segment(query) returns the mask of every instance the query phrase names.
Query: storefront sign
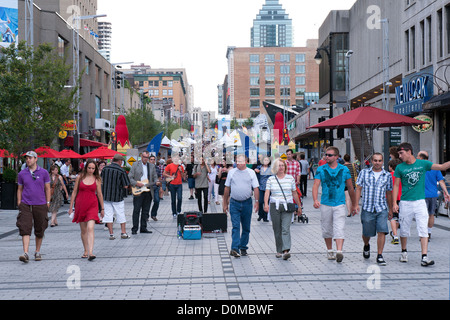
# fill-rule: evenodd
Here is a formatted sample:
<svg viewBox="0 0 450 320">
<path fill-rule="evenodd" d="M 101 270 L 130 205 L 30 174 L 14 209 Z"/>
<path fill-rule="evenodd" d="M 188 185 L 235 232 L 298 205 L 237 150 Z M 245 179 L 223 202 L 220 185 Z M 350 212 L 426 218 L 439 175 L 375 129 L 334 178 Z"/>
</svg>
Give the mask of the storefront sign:
<svg viewBox="0 0 450 320">
<path fill-rule="evenodd" d="M 67 131 L 75 131 L 77 127 L 76 125 L 76 121 L 74 120 L 69 120 L 62 124 L 62 130 Z"/>
<path fill-rule="evenodd" d="M 423 76 L 418 78 L 401 85 L 396 88 L 396 104 L 398 105 L 413 101 L 418 100 L 424 99 L 428 97 L 427 85 L 429 78 L 428 76 Z"/>
<path fill-rule="evenodd" d="M 411 115 L 423 112 L 423 104 L 429 101 L 433 93 L 433 82 L 429 74 L 433 74 L 433 68 L 429 67 L 420 71 L 420 72 L 410 75 L 403 79 L 403 84 L 399 86 L 395 89 L 396 99 L 396 104 L 394 107 L 394 112 L 403 115 Z"/>
<path fill-rule="evenodd" d="M 426 122 L 428 122 L 428 124 L 419 125 L 417 126 L 413 126 L 413 129 L 416 131 L 420 133 L 424 133 L 432 129 L 433 125 L 433 121 L 431 117 L 427 115 L 418 115 L 420 116 L 416 116 L 415 119 Z"/>
<path fill-rule="evenodd" d="M 401 140 L 401 128 L 390 128 L 390 146 L 396 146 L 400 145 L 402 141 Z"/>
</svg>

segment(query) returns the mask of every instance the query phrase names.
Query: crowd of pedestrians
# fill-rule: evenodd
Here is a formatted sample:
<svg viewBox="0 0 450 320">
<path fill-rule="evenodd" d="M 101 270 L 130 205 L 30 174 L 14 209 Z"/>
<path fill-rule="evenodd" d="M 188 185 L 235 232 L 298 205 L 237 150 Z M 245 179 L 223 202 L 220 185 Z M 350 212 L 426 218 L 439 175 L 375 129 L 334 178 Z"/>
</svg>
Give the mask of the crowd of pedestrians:
<svg viewBox="0 0 450 320">
<path fill-rule="evenodd" d="M 428 258 L 428 243 L 431 236 L 438 194 L 437 187 L 439 183 L 446 201 L 450 201 L 450 197 L 441 172 L 450 168 L 450 162 L 441 165 L 428 162 L 428 153 L 421 151 L 416 159 L 410 143 L 402 143 L 391 155 L 388 168 L 384 168 L 384 154 L 376 153 L 370 157 L 371 165 L 362 167 L 355 163 L 351 163 L 348 154 L 342 158 L 337 147 L 327 147 L 316 171 L 302 153 L 297 160 L 293 150 L 286 150 L 286 160 L 260 156 L 256 164 L 251 164 L 245 155 L 237 155 L 231 164 L 224 159 L 218 163 L 211 159 L 190 157 L 190 161 L 183 162 L 177 153 L 166 160 L 144 151 L 139 161 L 135 162 L 128 173 L 123 169 L 124 159 L 123 155 L 115 155 L 110 164 L 103 161 L 97 162 L 91 159 L 82 164 L 82 171 L 74 176 L 69 174 L 70 161 L 57 161 L 50 167 L 50 173 L 38 166 L 36 153 L 32 151 L 26 153 L 26 167 L 18 175 L 18 198 L 19 212 L 17 223 L 23 243 L 24 254 L 19 257 L 20 261 L 29 262 L 30 237 L 33 226 L 36 237 L 35 261 L 41 260 L 40 250 L 48 222 L 48 212 L 52 213 L 50 227 L 57 226 L 56 214 L 63 201 L 68 200 L 71 181 L 73 186 L 70 198 L 69 211 L 73 222 L 80 226 L 83 249 L 82 258 L 92 261 L 96 258 L 94 251 L 94 224 L 104 223 L 111 240 L 115 240 L 113 223 L 120 224 L 120 239 L 129 239 L 126 224 L 124 197 L 131 194 L 133 198 L 133 208 L 131 234 L 152 233 L 147 227 L 150 218 L 156 222 L 160 201 L 170 193 L 171 213 L 174 219 L 182 213 L 183 191 L 183 182 L 187 182 L 189 190 L 189 201 L 197 199 L 198 211 L 203 214 L 208 212 L 212 200 L 229 214 L 232 225 L 230 255 L 236 257 L 248 255 L 252 213 L 258 213 L 257 221 L 267 222 L 271 221 L 274 238 L 275 257 L 287 260 L 291 257 L 291 226 L 295 216 L 302 216 L 302 198 L 307 196 L 308 177 L 312 175 L 314 180 L 312 191 L 313 207 L 320 210 L 321 235 L 324 240 L 327 259 L 342 262 L 344 258 L 345 224 L 347 217 L 359 214 L 362 226 L 363 258 L 370 259 L 370 239 L 376 236 L 377 250 L 376 262 L 380 265 L 387 265 L 382 255 L 387 234 L 391 234 L 393 244 L 401 244 L 400 262 L 408 262 L 407 240 L 410 235 L 411 222 L 415 219 L 422 250 L 421 266 L 433 265 L 434 261 Z"/>
</svg>

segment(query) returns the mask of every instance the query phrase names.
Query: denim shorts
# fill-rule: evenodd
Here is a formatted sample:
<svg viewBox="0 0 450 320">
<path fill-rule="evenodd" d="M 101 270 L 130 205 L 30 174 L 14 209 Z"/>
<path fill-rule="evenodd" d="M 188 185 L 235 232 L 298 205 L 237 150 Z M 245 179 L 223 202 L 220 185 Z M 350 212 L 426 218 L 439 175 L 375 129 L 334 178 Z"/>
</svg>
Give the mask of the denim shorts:
<svg viewBox="0 0 450 320">
<path fill-rule="evenodd" d="M 389 231 L 388 226 L 388 211 L 384 210 L 380 212 L 370 212 L 362 209 L 361 214 L 361 221 L 363 226 L 363 230 L 362 235 L 368 237 L 374 237 L 378 233 L 383 233 L 388 234 Z"/>
</svg>

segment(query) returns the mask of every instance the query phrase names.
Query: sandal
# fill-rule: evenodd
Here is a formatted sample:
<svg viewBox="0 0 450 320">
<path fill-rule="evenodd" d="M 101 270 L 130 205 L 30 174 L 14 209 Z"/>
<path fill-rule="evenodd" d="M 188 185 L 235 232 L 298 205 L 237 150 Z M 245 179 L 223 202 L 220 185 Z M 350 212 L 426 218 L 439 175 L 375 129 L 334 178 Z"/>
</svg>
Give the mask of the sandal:
<svg viewBox="0 0 450 320">
<path fill-rule="evenodd" d="M 97 257 L 94 255 L 89 255 L 88 260 L 89 261 L 91 261 L 95 259 Z"/>
<path fill-rule="evenodd" d="M 84 254 L 80 257 L 84 259 L 85 259 L 89 257 L 88 254 Z"/>
</svg>

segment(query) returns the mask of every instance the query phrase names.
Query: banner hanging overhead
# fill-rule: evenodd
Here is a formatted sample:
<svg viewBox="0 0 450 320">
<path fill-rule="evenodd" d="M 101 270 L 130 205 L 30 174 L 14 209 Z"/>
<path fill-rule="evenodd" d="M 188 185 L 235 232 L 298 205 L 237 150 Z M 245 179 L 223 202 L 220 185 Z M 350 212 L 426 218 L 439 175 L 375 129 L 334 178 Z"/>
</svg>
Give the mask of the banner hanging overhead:
<svg viewBox="0 0 450 320">
<path fill-rule="evenodd" d="M 12 44 L 17 44 L 19 32 L 18 27 L 18 0 L 0 0 L 0 47 L 8 47 Z"/>
</svg>

